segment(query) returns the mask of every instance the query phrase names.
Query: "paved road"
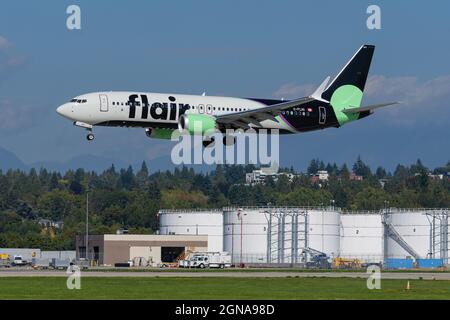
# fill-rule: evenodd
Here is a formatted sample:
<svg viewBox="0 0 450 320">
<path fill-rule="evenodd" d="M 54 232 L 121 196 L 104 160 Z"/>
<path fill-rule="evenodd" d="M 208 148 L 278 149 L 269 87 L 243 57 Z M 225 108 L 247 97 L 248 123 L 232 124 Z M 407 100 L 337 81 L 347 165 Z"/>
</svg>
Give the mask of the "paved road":
<svg viewBox="0 0 450 320">
<path fill-rule="evenodd" d="M 302 277 L 319 277 L 340 278 L 344 277 L 349 278 L 367 278 L 368 274 L 361 272 L 293 272 L 285 271 L 263 272 L 242 272 L 238 271 L 232 272 L 178 272 L 174 271 L 168 272 L 120 272 L 91 271 L 82 273 L 82 277 L 199 277 L 219 277 L 242 278 L 261 278 Z M 382 279 L 408 279 L 412 280 L 416 279 L 433 280 L 445 280 L 450 281 L 450 273 L 442 273 L 438 272 L 428 273 L 416 273 L 382 272 Z M 26 270 L 9 270 L 7 271 L 0 271 L 0 278 L 5 277 L 68 277 L 64 271 L 48 271 Z"/>
</svg>

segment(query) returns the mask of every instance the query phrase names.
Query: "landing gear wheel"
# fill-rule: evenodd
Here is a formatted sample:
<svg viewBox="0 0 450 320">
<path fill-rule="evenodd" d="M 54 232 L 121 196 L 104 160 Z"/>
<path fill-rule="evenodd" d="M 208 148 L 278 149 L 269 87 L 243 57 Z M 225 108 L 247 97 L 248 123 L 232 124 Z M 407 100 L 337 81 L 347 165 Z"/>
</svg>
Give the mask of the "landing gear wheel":
<svg viewBox="0 0 450 320">
<path fill-rule="evenodd" d="M 86 138 L 87 138 L 88 141 L 90 141 L 94 140 L 95 136 L 94 138 L 94 134 L 90 133 L 89 133 Z"/>
</svg>

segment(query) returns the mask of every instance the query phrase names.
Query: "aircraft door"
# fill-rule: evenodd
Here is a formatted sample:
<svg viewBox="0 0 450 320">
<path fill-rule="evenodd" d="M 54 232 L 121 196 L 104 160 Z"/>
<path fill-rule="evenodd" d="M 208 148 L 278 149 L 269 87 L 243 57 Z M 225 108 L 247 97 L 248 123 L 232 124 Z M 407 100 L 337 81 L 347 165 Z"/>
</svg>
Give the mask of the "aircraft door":
<svg viewBox="0 0 450 320">
<path fill-rule="evenodd" d="M 326 122 L 326 111 L 325 107 L 321 106 L 319 108 L 319 124 L 325 124 Z"/>
<path fill-rule="evenodd" d="M 105 112 L 109 111 L 108 110 L 108 99 L 107 95 L 103 94 L 101 94 L 99 95 L 100 101 L 100 111 Z"/>
<path fill-rule="evenodd" d="M 204 110 L 205 108 L 203 104 L 200 104 L 198 107 L 199 113 L 202 114 L 204 113 Z"/>
<path fill-rule="evenodd" d="M 208 114 L 212 114 L 212 106 L 213 105 L 209 104 L 207 105 L 206 106 L 206 111 Z"/>
</svg>

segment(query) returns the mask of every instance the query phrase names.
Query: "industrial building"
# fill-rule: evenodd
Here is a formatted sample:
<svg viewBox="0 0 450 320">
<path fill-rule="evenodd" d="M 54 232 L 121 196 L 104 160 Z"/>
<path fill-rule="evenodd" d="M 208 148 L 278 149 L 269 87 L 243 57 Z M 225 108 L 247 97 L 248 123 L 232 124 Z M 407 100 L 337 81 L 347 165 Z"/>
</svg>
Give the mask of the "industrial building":
<svg viewBox="0 0 450 320">
<path fill-rule="evenodd" d="M 228 252 L 232 257 L 232 263 L 237 264 L 305 265 L 313 259 L 314 255 L 321 254 L 325 255 L 330 259 L 354 259 L 366 263 L 377 263 L 388 265 L 395 260 L 403 259 L 402 265 L 436 265 L 435 259 L 441 261 L 438 265 L 449 264 L 449 209 L 401 209 L 391 208 L 379 211 L 363 212 L 349 212 L 333 207 L 228 207 L 221 209 L 195 210 L 159 210 L 159 234 L 151 235 L 119 234 L 89 235 L 88 244 L 88 259 L 95 261 L 98 265 L 113 266 L 119 263 L 134 261 L 134 265 L 151 266 L 174 262 L 193 252 Z M 86 237 L 81 235 L 76 237 L 76 259 L 86 258 Z"/>
<path fill-rule="evenodd" d="M 76 254 L 77 260 L 86 259 L 93 261 L 98 265 L 111 266 L 118 264 L 122 264 L 131 261 L 136 265 L 147 266 L 156 266 L 161 263 L 171 263 L 182 257 L 189 252 L 207 251 L 208 247 L 208 236 L 204 235 L 183 235 L 179 234 L 175 235 L 148 235 L 126 234 L 107 234 L 103 235 L 88 235 L 88 257 L 86 257 L 86 237 L 82 235 L 76 237 Z"/>
<path fill-rule="evenodd" d="M 370 263 L 380 263 L 389 259 L 410 259 L 416 261 L 427 259 L 442 259 L 443 263 L 449 264 L 449 233 L 449 209 L 401 209 L 391 208 L 379 211 L 367 212 L 345 212 L 337 208 L 329 207 L 243 207 L 239 208 L 225 208 L 221 210 L 163 210 L 159 211 L 160 227 L 160 235 L 204 235 L 208 237 L 208 251 L 226 251 L 232 254 L 233 263 L 255 263 L 298 264 L 307 262 L 309 252 L 321 252 L 332 258 L 336 257 L 356 259 Z"/>
</svg>

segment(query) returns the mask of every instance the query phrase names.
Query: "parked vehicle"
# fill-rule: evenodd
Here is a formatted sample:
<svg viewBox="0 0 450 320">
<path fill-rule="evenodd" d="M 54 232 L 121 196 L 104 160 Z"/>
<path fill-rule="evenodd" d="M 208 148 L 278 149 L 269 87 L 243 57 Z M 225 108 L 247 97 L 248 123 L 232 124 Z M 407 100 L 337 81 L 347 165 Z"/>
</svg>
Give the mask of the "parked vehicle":
<svg viewBox="0 0 450 320">
<path fill-rule="evenodd" d="M 49 269 L 50 265 L 50 260 L 48 259 L 33 259 L 32 263 L 32 267 L 35 269 Z"/>
<path fill-rule="evenodd" d="M 302 255 L 306 254 L 309 258 L 305 264 L 306 269 L 307 268 L 316 269 L 330 269 L 331 267 L 330 258 L 327 254 L 309 247 L 305 248 L 303 248 Z"/>
<path fill-rule="evenodd" d="M 337 257 L 333 259 L 333 267 L 339 269 L 360 269 L 362 268 L 362 264 L 360 260 L 358 259 L 350 259 L 338 257 Z"/>
<path fill-rule="evenodd" d="M 67 269 L 73 263 L 68 259 L 62 259 L 52 258 L 50 262 L 50 266 L 55 269 Z"/>
<path fill-rule="evenodd" d="M 366 262 L 361 264 L 361 267 L 366 269 L 367 268 L 371 266 L 375 266 L 381 268 L 382 268 L 382 263 L 380 262 Z"/>
<path fill-rule="evenodd" d="M 28 264 L 28 263 L 26 260 L 25 261 L 21 255 L 14 255 L 13 260 L 11 264 L 13 265 L 11 266 L 24 266 Z"/>
<path fill-rule="evenodd" d="M 9 255 L 5 254 L 0 254 L 0 268 L 9 268 L 11 265 L 9 258 Z"/>
<path fill-rule="evenodd" d="M 80 269 L 85 270 L 89 268 L 90 266 L 89 261 L 84 259 L 82 259 L 74 261 L 74 265 L 78 266 Z"/>
<path fill-rule="evenodd" d="M 206 252 L 202 253 L 195 253 L 191 254 L 188 258 L 184 260 L 180 260 L 178 266 L 184 268 L 224 268 L 231 267 L 231 255 L 226 252 Z"/>
</svg>

